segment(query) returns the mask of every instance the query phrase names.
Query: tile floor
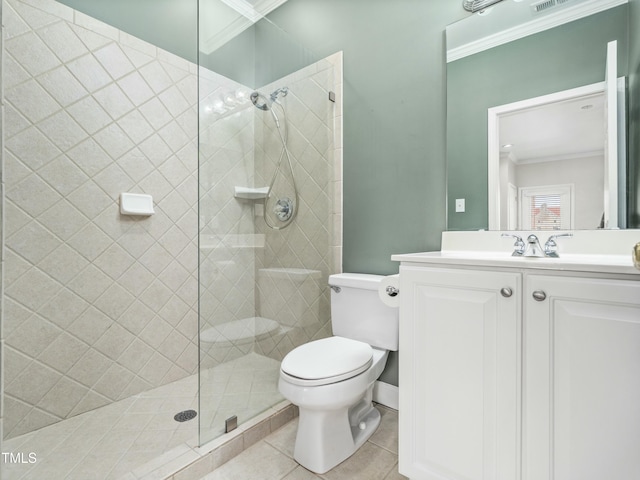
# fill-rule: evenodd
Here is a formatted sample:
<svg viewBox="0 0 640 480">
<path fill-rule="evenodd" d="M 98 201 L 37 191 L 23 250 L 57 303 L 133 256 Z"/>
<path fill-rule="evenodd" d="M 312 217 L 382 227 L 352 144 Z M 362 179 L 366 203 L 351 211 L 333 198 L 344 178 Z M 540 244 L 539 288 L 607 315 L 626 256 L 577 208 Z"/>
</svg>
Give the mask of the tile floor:
<svg viewBox="0 0 640 480">
<path fill-rule="evenodd" d="M 253 445 L 239 455 L 199 480 L 312 480 L 316 479 L 331 480 L 397 480 L 406 478 L 398 473 L 398 416 L 397 411 L 378 405 L 382 415 L 381 424 L 372 437 L 354 455 L 323 475 L 316 475 L 297 464 L 293 458 L 293 451 L 297 426 L 297 418 Z"/>
<path fill-rule="evenodd" d="M 3 452 L 36 453 L 37 462 L 33 464 L 0 464 L 2 480 L 39 480 L 44 479 L 89 480 L 116 480 L 123 476 L 141 478 L 160 466 L 196 448 L 198 444 L 198 418 L 180 424 L 172 418 L 178 412 L 189 409 L 198 410 L 198 376 L 194 375 L 172 383 L 3 442 Z M 202 401 L 208 406 L 201 414 L 204 441 L 208 441 L 223 433 L 224 419 L 236 413 L 240 423 L 268 409 L 282 399 L 276 388 L 280 362 L 252 353 L 204 372 L 202 382 L 213 387 L 203 389 Z"/>
</svg>

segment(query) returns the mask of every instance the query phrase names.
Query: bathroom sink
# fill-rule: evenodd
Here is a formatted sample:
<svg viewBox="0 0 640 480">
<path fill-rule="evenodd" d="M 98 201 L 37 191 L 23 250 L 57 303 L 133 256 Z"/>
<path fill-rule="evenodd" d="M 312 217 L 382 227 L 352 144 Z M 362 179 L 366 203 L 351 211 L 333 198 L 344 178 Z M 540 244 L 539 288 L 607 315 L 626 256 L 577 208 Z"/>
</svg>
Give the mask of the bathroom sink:
<svg viewBox="0 0 640 480">
<path fill-rule="evenodd" d="M 405 262 L 426 263 L 443 263 L 476 266 L 494 266 L 551 270 L 640 274 L 634 266 L 631 253 L 633 247 L 640 239 L 640 230 L 602 230 L 600 231 L 575 231 L 573 237 L 558 240 L 559 258 L 512 256 L 514 239 L 501 237 L 501 232 L 442 232 L 442 251 L 393 255 L 392 260 Z M 535 232 L 543 244 L 552 232 Z M 525 238 L 531 232 L 514 232 Z"/>
</svg>

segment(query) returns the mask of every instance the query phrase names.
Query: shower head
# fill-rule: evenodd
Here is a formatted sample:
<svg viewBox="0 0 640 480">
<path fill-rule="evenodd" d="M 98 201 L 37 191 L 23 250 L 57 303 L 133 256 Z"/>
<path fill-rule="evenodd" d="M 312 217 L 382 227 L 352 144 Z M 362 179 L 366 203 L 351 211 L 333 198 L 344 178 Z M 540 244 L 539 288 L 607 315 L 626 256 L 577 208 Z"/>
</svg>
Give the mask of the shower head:
<svg viewBox="0 0 640 480">
<path fill-rule="evenodd" d="M 270 100 L 255 90 L 250 96 L 250 99 L 254 106 L 259 109 L 265 111 L 269 111 L 274 120 L 277 127 L 279 128 L 280 126 L 279 120 L 275 112 L 271 107 L 274 100 Z"/>
<path fill-rule="evenodd" d="M 272 102 L 273 102 L 277 101 L 280 96 L 284 97 L 287 95 L 289 90 L 288 87 L 281 87 L 283 88 L 278 88 L 278 89 L 271 93 L 270 98 Z"/>
<path fill-rule="evenodd" d="M 256 91 L 250 94 L 250 98 L 253 104 L 258 108 L 265 111 L 271 110 L 271 105 L 275 102 L 279 103 L 278 99 L 287 95 L 289 90 L 288 87 L 281 87 L 276 90 L 270 94 L 269 99 L 260 93 Z"/>
<path fill-rule="evenodd" d="M 257 91 L 254 91 L 250 96 L 251 101 L 257 108 L 265 111 L 270 110 L 269 100 Z"/>
</svg>

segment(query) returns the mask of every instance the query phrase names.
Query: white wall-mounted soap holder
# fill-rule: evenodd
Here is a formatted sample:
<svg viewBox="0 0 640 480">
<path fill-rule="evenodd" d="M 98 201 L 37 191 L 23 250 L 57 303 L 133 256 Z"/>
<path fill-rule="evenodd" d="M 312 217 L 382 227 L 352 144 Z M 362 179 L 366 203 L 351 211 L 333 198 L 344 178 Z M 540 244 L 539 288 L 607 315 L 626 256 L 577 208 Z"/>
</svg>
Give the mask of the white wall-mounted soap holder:
<svg viewBox="0 0 640 480">
<path fill-rule="evenodd" d="M 120 193 L 120 213 L 124 215 L 149 216 L 154 214 L 153 199 L 151 195 L 130 193 Z"/>
</svg>

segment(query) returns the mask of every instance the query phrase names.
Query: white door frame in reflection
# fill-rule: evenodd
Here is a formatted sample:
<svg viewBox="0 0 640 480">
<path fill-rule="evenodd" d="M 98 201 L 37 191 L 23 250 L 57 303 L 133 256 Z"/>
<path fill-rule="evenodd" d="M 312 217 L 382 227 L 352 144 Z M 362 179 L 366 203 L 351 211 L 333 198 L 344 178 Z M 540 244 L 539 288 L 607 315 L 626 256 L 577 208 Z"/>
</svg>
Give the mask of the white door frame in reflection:
<svg viewBox="0 0 640 480">
<path fill-rule="evenodd" d="M 605 92 L 605 81 L 593 84 L 494 107 L 488 109 L 488 210 L 489 230 L 503 230 L 508 228 L 501 220 L 500 164 L 500 154 L 501 148 L 499 122 L 501 116 L 513 114 L 517 112 L 555 103 L 578 99 L 582 97 L 591 97 Z M 605 188 L 610 196 L 624 195 L 624 190 L 619 192 L 617 177 L 627 172 L 622 171 L 613 177 L 610 172 L 614 169 L 623 168 L 626 160 L 618 158 L 608 169 L 608 176 L 611 180 Z M 612 205 L 610 205 L 606 216 L 609 220 L 608 228 L 618 228 L 618 219 L 624 212 L 615 213 L 611 211 Z M 618 96 L 623 96 L 620 101 L 624 102 L 626 80 L 623 76 L 617 79 Z M 616 143 L 625 142 L 624 138 L 617 138 Z M 617 132 L 612 132 L 614 140 L 618 136 Z M 618 202 L 620 208 L 624 208 L 624 202 Z M 620 156 L 625 154 L 624 149 L 620 149 Z M 624 117 L 624 109 L 618 116 Z M 622 126 L 620 134 L 624 134 L 624 127 Z M 603 117 L 603 129 L 605 121 Z"/>
</svg>

